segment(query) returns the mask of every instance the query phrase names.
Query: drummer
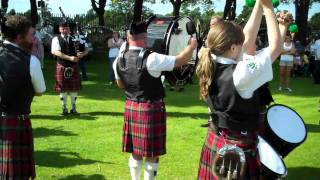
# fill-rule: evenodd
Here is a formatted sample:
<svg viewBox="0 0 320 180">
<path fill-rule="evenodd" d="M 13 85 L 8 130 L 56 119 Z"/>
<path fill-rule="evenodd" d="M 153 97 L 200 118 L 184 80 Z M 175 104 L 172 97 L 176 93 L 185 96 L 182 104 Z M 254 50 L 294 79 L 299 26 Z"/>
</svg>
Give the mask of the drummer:
<svg viewBox="0 0 320 180">
<path fill-rule="evenodd" d="M 199 166 L 198 175 L 198 179 L 217 179 L 225 176 L 225 172 L 220 164 L 214 164 L 214 159 L 219 158 L 218 151 L 226 145 L 233 145 L 235 144 L 245 152 L 246 165 L 247 169 L 241 174 L 243 179 L 259 179 L 260 172 L 257 154 L 257 132 L 260 126 L 263 122 L 260 112 L 265 109 L 266 102 L 259 101 L 265 95 L 258 90 L 260 86 L 273 79 L 272 64 L 279 55 L 281 50 L 282 41 L 280 32 L 285 34 L 288 23 L 288 14 L 283 14 L 281 22 L 279 20 L 280 31 L 273 9 L 271 0 L 257 0 L 247 24 L 243 30 L 237 25 L 231 22 L 223 21 L 219 22 L 209 31 L 207 48 L 202 49 L 196 72 L 199 78 L 200 86 L 200 94 L 201 98 L 207 100 L 212 113 L 213 122 L 210 125 L 208 133 L 202 151 Z M 261 21 L 263 11 L 266 19 L 268 34 L 269 46 L 254 56 L 242 56 L 242 52 L 247 54 L 251 53 L 255 46 L 255 42 Z M 225 169 L 228 170 L 229 165 L 225 164 Z M 215 171 L 220 168 L 219 172 Z M 239 168 L 237 172 L 241 172 Z"/>
<path fill-rule="evenodd" d="M 145 160 L 144 175 L 144 180 L 151 180 L 155 177 L 159 164 L 159 156 L 166 154 L 166 116 L 165 105 L 163 100 L 165 96 L 160 76 L 162 71 L 172 71 L 174 67 L 179 67 L 187 63 L 191 58 L 195 48 L 197 47 L 197 42 L 195 38 L 191 38 L 187 47 L 176 56 L 170 56 L 157 53 L 152 53 L 146 50 L 147 44 L 147 24 L 144 22 L 135 22 L 131 24 L 130 29 L 127 34 L 128 40 L 128 47 L 119 54 L 113 65 L 116 81 L 118 86 L 125 90 L 126 97 L 123 132 L 122 151 L 127 152 L 132 154 L 129 159 L 129 166 L 132 179 L 136 180 L 140 179 L 140 176 L 143 159 Z"/>
</svg>

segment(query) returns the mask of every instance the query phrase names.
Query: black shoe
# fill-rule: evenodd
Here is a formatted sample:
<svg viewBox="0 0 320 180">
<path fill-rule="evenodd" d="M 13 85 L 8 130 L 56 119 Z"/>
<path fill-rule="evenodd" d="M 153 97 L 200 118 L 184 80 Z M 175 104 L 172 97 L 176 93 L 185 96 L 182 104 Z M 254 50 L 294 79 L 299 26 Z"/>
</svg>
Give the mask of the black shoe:
<svg viewBox="0 0 320 180">
<path fill-rule="evenodd" d="M 207 124 L 201 124 L 200 127 L 209 127 L 209 123 L 205 123 Z"/>
<path fill-rule="evenodd" d="M 68 111 L 67 108 L 63 108 L 62 115 L 64 116 L 68 115 Z"/>
<path fill-rule="evenodd" d="M 77 112 L 76 109 L 71 109 L 70 112 L 70 114 L 75 115 L 79 115 L 81 114 Z"/>
</svg>

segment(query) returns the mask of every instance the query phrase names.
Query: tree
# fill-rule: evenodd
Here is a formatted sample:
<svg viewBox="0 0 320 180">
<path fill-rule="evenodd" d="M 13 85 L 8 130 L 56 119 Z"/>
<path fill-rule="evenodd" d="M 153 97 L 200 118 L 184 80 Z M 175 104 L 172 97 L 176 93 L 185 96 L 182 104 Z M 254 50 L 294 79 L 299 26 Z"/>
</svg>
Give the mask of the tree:
<svg viewBox="0 0 320 180">
<path fill-rule="evenodd" d="M 236 0 L 226 0 L 226 4 L 225 5 L 223 19 L 228 20 L 234 20 L 236 16 Z"/>
<path fill-rule="evenodd" d="M 283 3 L 294 3 L 295 5 L 295 9 L 296 15 L 295 20 L 299 28 L 299 32 L 298 32 L 296 37 L 303 45 L 307 45 L 308 28 L 308 19 L 309 9 L 312 4 L 316 2 L 320 2 L 320 0 L 282 0 Z"/>
<path fill-rule="evenodd" d="M 31 13 L 31 17 L 32 25 L 35 26 L 38 22 L 38 16 L 37 7 L 36 0 L 30 0 Z"/>
<path fill-rule="evenodd" d="M 133 20 L 134 22 L 138 22 L 141 21 L 142 10 L 143 4 L 143 0 L 135 0 L 134 7 L 134 13 Z"/>
<path fill-rule="evenodd" d="M 253 9 L 253 7 L 245 6 L 244 6 L 242 11 L 237 18 L 241 21 L 247 22 L 250 16 Z"/>
<path fill-rule="evenodd" d="M 8 1 L 10 0 L 1 0 L 1 8 L 6 9 L 8 6 Z"/>
<path fill-rule="evenodd" d="M 213 1 L 211 0 L 161 0 L 161 4 L 162 2 L 163 4 L 169 2 L 171 3 L 173 7 L 173 11 L 172 15 L 175 17 L 179 17 L 180 15 L 180 8 L 183 6 L 181 5 L 188 4 L 185 6 L 195 6 L 200 4 L 200 5 L 204 6 L 205 9 L 207 9 L 207 7 L 211 7 L 213 5 Z"/>
<path fill-rule="evenodd" d="M 310 20 L 310 23 L 312 27 L 312 29 L 316 30 L 320 30 L 320 13 L 317 13 L 313 15 Z"/>
<path fill-rule="evenodd" d="M 128 25 L 129 23 L 133 21 L 134 17 L 136 18 L 135 21 L 137 21 L 150 16 L 150 15 L 154 13 L 148 8 L 147 7 L 142 5 L 142 10 L 139 10 L 139 12 L 132 11 L 134 8 L 136 1 L 134 0 L 129 0 L 125 1 L 121 0 L 112 0 L 110 6 L 109 5 L 110 9 L 106 11 L 105 16 L 109 19 L 113 19 L 113 22 L 106 23 L 110 26 L 113 27 L 117 29 L 122 29 L 124 25 Z M 152 2 L 150 1 L 143 1 L 146 2 Z"/>
<path fill-rule="evenodd" d="M 94 11 L 95 11 L 98 16 L 99 20 L 99 24 L 100 26 L 104 26 L 105 22 L 104 21 L 104 17 L 105 9 L 104 9 L 106 5 L 106 0 L 99 0 L 98 2 L 95 0 L 91 0 L 92 7 Z"/>
</svg>

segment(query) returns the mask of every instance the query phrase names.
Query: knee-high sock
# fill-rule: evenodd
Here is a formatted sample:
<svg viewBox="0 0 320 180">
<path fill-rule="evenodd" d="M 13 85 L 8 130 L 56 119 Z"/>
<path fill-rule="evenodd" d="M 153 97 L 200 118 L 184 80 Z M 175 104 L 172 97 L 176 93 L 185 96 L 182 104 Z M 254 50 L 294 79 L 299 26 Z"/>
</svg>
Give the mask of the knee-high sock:
<svg viewBox="0 0 320 180">
<path fill-rule="evenodd" d="M 60 98 L 63 108 L 66 108 L 67 106 L 67 94 L 65 91 L 64 93 L 60 93 Z"/>
<path fill-rule="evenodd" d="M 155 177 L 155 175 L 159 165 L 159 163 L 154 163 L 146 161 L 145 163 L 144 176 L 144 180 L 153 180 Z"/>
<path fill-rule="evenodd" d="M 133 180 L 140 180 L 141 170 L 142 164 L 142 160 L 137 160 L 135 159 L 131 156 L 130 156 L 128 165 L 129 165 L 130 172 L 132 179 Z"/>
<path fill-rule="evenodd" d="M 74 109 L 75 111 L 76 107 L 76 101 L 78 93 L 76 92 L 70 92 L 71 101 L 72 105 L 72 109 Z"/>
</svg>

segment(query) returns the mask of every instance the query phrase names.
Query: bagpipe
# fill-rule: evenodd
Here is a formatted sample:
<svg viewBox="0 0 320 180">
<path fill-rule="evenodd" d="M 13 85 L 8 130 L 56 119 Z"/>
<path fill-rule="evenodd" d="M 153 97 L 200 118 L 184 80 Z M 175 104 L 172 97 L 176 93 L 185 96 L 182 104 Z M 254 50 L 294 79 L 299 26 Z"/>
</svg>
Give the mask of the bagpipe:
<svg viewBox="0 0 320 180">
<path fill-rule="evenodd" d="M 195 36 L 199 40 L 195 25 L 191 18 L 187 17 L 177 17 L 179 18 L 164 16 L 153 16 L 148 19 L 147 38 L 147 48 L 154 52 L 160 53 L 162 54 L 175 56 L 179 54 L 188 44 L 190 37 Z M 174 68 L 174 70 L 169 72 L 163 72 L 167 81 L 173 86 L 183 86 L 187 84 L 191 79 L 195 71 L 195 69 L 198 59 L 197 54 L 198 48 L 194 50 L 192 57 L 187 64 L 182 66 L 183 67 Z"/>
</svg>

